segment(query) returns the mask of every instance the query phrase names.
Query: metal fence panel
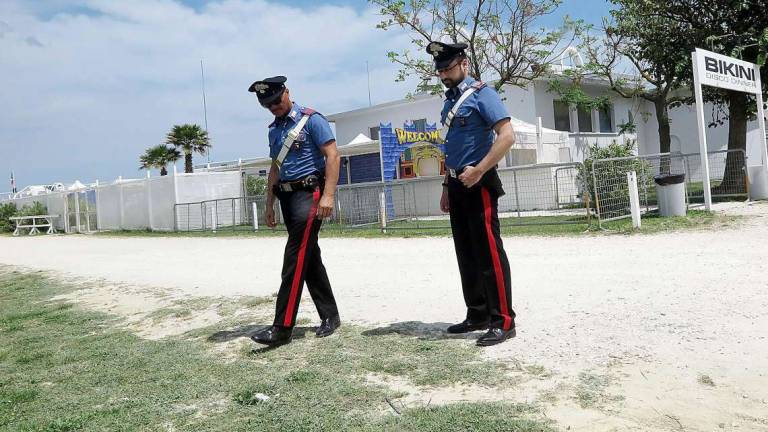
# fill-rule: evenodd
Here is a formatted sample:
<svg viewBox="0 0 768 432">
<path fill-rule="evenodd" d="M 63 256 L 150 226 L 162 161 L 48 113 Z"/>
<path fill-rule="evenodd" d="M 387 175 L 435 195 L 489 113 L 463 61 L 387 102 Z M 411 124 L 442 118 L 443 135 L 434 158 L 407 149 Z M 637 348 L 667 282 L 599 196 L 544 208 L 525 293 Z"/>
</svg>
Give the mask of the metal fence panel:
<svg viewBox="0 0 768 432">
<path fill-rule="evenodd" d="M 654 177 L 661 174 L 685 174 L 686 196 L 689 204 L 703 202 L 704 194 L 700 156 L 696 154 L 667 154 L 662 154 L 593 160 L 584 168 L 593 204 L 600 223 L 631 216 L 627 178 L 627 173 L 634 170 L 637 174 L 638 189 L 642 212 L 658 210 Z M 748 190 L 746 153 L 742 150 L 727 150 L 708 153 L 712 196 L 721 200 L 737 197 L 746 199 Z"/>
<path fill-rule="evenodd" d="M 385 183 L 380 182 L 348 185 L 342 185 L 337 188 L 335 207 L 331 217 L 323 224 L 324 229 L 350 229 L 383 227 L 382 216 L 386 218 L 386 229 L 450 229 L 449 217 L 440 210 L 443 177 L 429 177 Z M 582 198 L 586 189 L 581 173 L 584 167 L 579 163 L 567 163 L 501 168 L 499 174 L 506 194 L 500 198 L 499 205 L 500 222 L 503 226 L 539 224 L 585 224 L 589 222 L 588 213 Z M 266 196 L 250 197 L 177 204 L 175 210 L 176 230 L 185 231 L 221 229 L 253 229 L 253 204 L 256 204 L 260 227 L 265 225 Z M 278 209 L 275 215 L 280 216 Z"/>
</svg>

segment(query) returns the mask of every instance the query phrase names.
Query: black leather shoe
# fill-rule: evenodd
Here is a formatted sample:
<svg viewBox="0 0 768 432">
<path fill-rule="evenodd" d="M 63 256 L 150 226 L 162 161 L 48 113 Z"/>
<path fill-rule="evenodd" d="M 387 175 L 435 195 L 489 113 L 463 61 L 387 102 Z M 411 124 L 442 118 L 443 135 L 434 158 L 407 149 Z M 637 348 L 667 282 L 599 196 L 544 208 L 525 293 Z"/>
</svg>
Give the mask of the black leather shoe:
<svg viewBox="0 0 768 432">
<path fill-rule="evenodd" d="M 316 333 L 316 337 L 325 337 L 330 335 L 334 333 L 336 329 L 341 326 L 340 318 L 338 315 L 331 318 L 327 318 L 321 321 L 321 325 L 317 328 Z"/>
<path fill-rule="evenodd" d="M 449 326 L 447 329 L 448 333 L 456 334 L 472 332 L 474 331 L 487 329 L 490 321 L 484 321 L 476 322 L 465 320 L 463 322 Z"/>
<path fill-rule="evenodd" d="M 515 337 L 516 331 L 514 327 L 506 331 L 500 328 L 491 328 L 483 335 L 477 340 L 476 345 L 481 346 L 490 346 L 498 344 L 503 342 L 508 339 Z"/>
<path fill-rule="evenodd" d="M 275 326 L 273 325 L 254 334 L 251 338 L 254 342 L 267 345 L 279 345 L 289 343 L 292 338 L 292 328 L 288 327 Z"/>
</svg>

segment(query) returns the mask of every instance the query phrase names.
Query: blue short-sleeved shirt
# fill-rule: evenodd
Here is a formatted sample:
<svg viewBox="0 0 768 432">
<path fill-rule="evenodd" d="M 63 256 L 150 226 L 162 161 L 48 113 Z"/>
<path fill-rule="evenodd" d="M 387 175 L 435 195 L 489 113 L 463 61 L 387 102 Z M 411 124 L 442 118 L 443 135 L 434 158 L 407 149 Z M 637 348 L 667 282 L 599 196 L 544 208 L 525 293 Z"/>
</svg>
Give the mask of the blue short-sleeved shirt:
<svg viewBox="0 0 768 432">
<path fill-rule="evenodd" d="M 318 172 L 324 174 L 325 164 L 325 158 L 319 148 L 336 139 L 335 138 L 328 122 L 320 113 L 314 113 L 310 117 L 282 164 L 280 171 L 280 181 L 293 181 Z M 274 160 L 278 155 L 286 136 L 301 119 L 303 107 L 294 102 L 290 111 L 285 117 L 277 118 L 269 127 L 268 135 L 270 150 L 270 157 Z"/>
<path fill-rule="evenodd" d="M 457 112 L 447 133 L 445 142 L 447 147 L 446 166 L 453 169 L 460 169 L 470 165 L 475 165 L 481 161 L 491 149 L 494 139 L 493 126 L 499 121 L 510 117 L 497 92 L 493 89 L 486 86 L 466 99 Z M 445 122 L 446 117 L 463 92 L 477 80 L 468 75 L 465 80 L 458 86 L 447 91 L 445 104 L 441 114 L 441 121 Z"/>
</svg>

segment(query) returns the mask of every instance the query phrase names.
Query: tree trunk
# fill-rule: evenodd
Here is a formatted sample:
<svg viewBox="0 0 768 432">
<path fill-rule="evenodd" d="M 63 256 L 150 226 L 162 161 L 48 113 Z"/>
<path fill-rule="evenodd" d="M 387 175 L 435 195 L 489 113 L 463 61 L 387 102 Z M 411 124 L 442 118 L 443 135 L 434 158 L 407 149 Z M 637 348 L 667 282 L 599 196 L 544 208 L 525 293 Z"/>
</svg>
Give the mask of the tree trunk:
<svg viewBox="0 0 768 432">
<path fill-rule="evenodd" d="M 658 132 L 660 144 L 659 151 L 661 153 L 669 153 L 671 146 L 670 125 L 668 109 L 666 102 L 667 94 L 662 92 L 658 93 L 654 102 L 655 112 L 658 123 Z M 660 174 L 666 174 L 670 172 L 670 162 L 669 158 L 662 158 L 660 162 Z"/>
<path fill-rule="evenodd" d="M 185 173 L 193 173 L 192 154 L 188 153 L 189 154 L 185 154 Z"/>
<path fill-rule="evenodd" d="M 746 150 L 747 126 L 747 94 L 735 91 L 728 91 L 729 109 L 729 121 L 728 150 Z M 746 192 L 746 179 L 744 171 L 744 154 L 740 152 L 729 152 L 726 157 L 724 173 L 722 180 L 718 186 L 712 188 L 713 194 L 738 194 Z M 717 172 L 718 160 L 713 160 L 710 166 L 710 171 Z"/>
<path fill-rule="evenodd" d="M 167 170 L 165 166 L 164 166 L 162 167 L 161 167 L 160 171 L 160 175 L 162 176 L 166 176 L 167 174 Z"/>
</svg>

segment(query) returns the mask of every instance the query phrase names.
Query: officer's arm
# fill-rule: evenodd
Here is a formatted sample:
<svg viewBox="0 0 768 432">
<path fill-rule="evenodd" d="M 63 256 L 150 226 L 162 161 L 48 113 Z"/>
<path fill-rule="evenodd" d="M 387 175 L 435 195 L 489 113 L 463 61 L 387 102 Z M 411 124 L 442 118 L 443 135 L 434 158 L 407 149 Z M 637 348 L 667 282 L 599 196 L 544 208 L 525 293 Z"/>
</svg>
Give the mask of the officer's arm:
<svg viewBox="0 0 768 432">
<path fill-rule="evenodd" d="M 497 136 L 489 152 L 481 161 L 477 166 L 483 173 L 488 171 L 497 165 L 500 160 L 508 153 L 515 142 L 514 132 L 509 118 L 505 118 L 497 122 L 493 127 Z"/>
<path fill-rule="evenodd" d="M 339 176 L 340 166 L 340 157 L 335 140 L 332 140 L 319 147 L 326 159 L 325 176 L 325 187 L 323 192 L 323 196 L 334 197 Z"/>
<path fill-rule="evenodd" d="M 277 183 L 279 178 L 279 169 L 274 162 L 271 165 L 270 170 L 268 175 L 267 186 L 267 207 L 272 207 L 274 204 L 275 195 L 274 194 L 274 187 Z"/>
</svg>

